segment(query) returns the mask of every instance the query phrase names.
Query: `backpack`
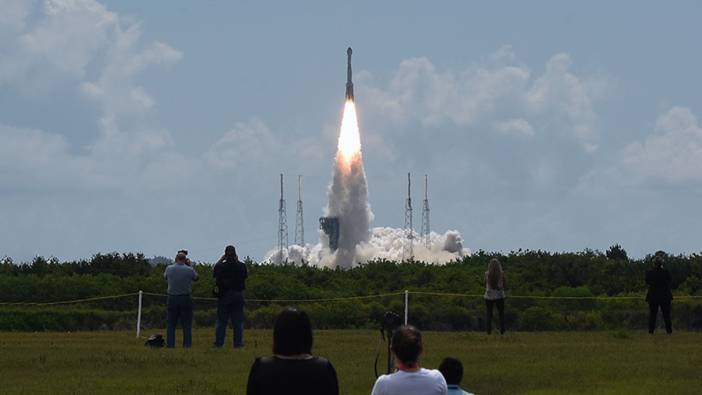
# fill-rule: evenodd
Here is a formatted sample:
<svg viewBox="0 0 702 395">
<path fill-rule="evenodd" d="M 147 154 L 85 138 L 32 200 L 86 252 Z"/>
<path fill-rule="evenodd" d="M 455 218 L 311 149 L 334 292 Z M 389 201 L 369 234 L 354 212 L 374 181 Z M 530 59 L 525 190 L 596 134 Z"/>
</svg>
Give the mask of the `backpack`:
<svg viewBox="0 0 702 395">
<path fill-rule="evenodd" d="M 162 335 L 160 334 L 154 334 L 150 336 L 149 336 L 144 345 L 152 348 L 160 348 L 164 347 L 165 342 Z"/>
</svg>

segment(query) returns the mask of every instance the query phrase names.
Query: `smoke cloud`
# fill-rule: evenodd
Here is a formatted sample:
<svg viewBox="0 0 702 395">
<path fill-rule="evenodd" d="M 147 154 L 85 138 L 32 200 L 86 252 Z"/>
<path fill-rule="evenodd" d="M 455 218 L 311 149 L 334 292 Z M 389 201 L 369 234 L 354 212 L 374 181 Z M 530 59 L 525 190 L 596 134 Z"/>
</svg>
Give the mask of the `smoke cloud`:
<svg viewBox="0 0 702 395">
<path fill-rule="evenodd" d="M 338 249 L 334 252 L 335 264 L 344 267 L 349 267 L 354 264 L 356 257 L 356 246 L 369 240 L 369 230 L 373 215 L 368 202 L 368 191 L 366 177 L 362 158 L 360 134 L 354 100 L 347 100 L 345 104 L 339 137 L 332 182 L 328 191 L 328 205 L 325 210 L 325 216 L 338 218 L 339 228 Z M 329 247 L 329 238 L 323 233 L 321 239 L 323 245 Z"/>
<path fill-rule="evenodd" d="M 377 259 L 384 259 L 398 261 L 411 258 L 403 255 L 404 247 L 410 242 L 404 229 L 387 227 L 376 227 L 371 230 L 367 241 L 363 241 L 354 246 L 351 266 Z M 424 240 L 414 233 L 413 248 L 413 260 L 436 264 L 443 264 L 472 254 L 470 249 L 464 247 L 462 235 L 457 231 L 448 231 L 442 234 L 431 232 L 429 238 L 428 248 L 425 244 Z M 323 240 L 324 236 L 320 231 L 320 243 L 312 245 L 308 244 L 304 246 L 292 245 L 283 251 L 284 261 L 297 264 L 305 263 L 310 265 L 324 267 L 335 267 L 338 263 L 338 252 L 334 253 L 330 251 Z M 279 252 L 276 248 L 266 254 L 265 261 L 278 262 Z"/>
<path fill-rule="evenodd" d="M 360 151 L 356 152 L 347 163 L 343 153 L 340 150 L 337 154 L 332 183 L 328 192 L 329 201 L 325 212 L 326 216 L 339 218 L 339 232 L 338 249 L 336 253 L 336 264 L 343 267 L 349 267 L 355 262 L 356 254 L 356 246 L 369 240 L 369 230 L 373 215 L 368 202 L 368 191 L 365 172 Z M 327 236 L 322 232 L 322 243 L 328 247 L 329 243 Z"/>
</svg>

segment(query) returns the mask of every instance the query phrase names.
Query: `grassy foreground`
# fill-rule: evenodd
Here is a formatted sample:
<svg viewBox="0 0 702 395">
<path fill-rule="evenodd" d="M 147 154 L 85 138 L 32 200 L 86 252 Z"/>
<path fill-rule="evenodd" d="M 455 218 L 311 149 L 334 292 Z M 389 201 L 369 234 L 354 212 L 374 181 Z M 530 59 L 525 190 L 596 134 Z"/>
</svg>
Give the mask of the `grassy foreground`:
<svg viewBox="0 0 702 395">
<path fill-rule="evenodd" d="M 478 394 L 698 394 L 702 385 L 702 334 L 679 332 L 670 337 L 660 332 L 653 336 L 640 332 L 615 332 L 512 333 L 489 336 L 475 332 L 453 333 L 427 332 L 425 336 L 424 367 L 435 368 L 444 356 L 453 356 L 463 360 L 465 367 L 464 388 Z M 271 331 L 251 330 L 245 333 L 247 346 L 241 350 L 210 348 L 213 331 L 201 329 L 194 333 L 194 349 L 149 350 L 129 332 L 43 333 L 0 333 L 0 393 L 9 394 L 244 394 L 248 370 L 255 356 L 268 355 L 271 347 Z M 337 330 L 315 332 L 315 354 L 328 357 L 336 367 L 342 394 L 369 394 L 374 381 L 373 362 L 379 339 L 378 331 Z"/>
</svg>

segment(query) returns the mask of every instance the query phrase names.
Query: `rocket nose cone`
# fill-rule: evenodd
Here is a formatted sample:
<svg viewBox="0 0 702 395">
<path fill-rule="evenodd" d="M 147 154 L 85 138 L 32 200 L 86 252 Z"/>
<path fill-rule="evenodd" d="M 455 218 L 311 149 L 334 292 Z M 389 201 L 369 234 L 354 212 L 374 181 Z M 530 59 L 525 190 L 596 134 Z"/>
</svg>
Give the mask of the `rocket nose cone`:
<svg viewBox="0 0 702 395">
<path fill-rule="evenodd" d="M 352 48 L 350 47 L 348 47 L 347 51 L 347 55 L 350 56 L 351 56 L 352 52 Z"/>
</svg>

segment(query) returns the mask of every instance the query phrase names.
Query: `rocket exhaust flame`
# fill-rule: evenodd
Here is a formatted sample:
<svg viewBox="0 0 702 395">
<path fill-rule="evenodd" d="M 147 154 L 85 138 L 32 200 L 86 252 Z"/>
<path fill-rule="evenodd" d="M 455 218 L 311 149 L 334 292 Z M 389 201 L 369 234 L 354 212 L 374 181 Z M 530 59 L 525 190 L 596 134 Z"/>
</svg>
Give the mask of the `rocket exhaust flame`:
<svg viewBox="0 0 702 395">
<path fill-rule="evenodd" d="M 347 100 L 345 104 L 338 142 L 337 162 L 341 160 L 345 170 L 349 170 L 352 162 L 360 160 L 361 147 L 360 136 L 355 106 L 355 103 L 351 100 Z"/>
<path fill-rule="evenodd" d="M 347 50 L 347 67 L 346 98 L 338 142 L 337 163 L 341 162 L 345 170 L 350 170 L 351 162 L 361 160 L 360 156 L 361 146 L 359 129 L 354 99 L 351 60 L 352 50 L 349 46 Z"/>
</svg>

